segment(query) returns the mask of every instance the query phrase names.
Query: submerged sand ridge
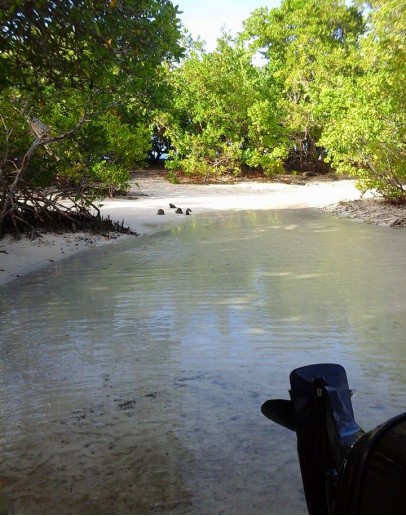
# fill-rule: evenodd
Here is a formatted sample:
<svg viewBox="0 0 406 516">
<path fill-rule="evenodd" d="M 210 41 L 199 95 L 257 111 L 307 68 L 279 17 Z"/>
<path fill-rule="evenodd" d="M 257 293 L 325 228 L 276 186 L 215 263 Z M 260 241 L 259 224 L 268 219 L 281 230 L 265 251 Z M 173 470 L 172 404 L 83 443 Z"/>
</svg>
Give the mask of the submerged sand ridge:
<svg viewBox="0 0 406 516">
<path fill-rule="evenodd" d="M 134 178 L 131 185 L 132 199 L 106 199 L 102 204 L 101 213 L 119 221 L 123 219 L 130 228 L 140 235 L 148 235 L 160 230 L 169 225 L 175 225 L 188 222 L 190 216 L 179 214 L 169 207 L 170 202 L 182 208 L 184 213 L 187 208 L 192 209 L 191 216 L 197 216 L 202 213 L 230 210 L 266 210 L 290 208 L 325 207 L 342 201 L 359 199 L 362 195 L 356 188 L 353 180 L 311 182 L 303 185 L 294 185 L 278 183 L 244 182 L 228 185 L 211 185 L 171 184 L 162 177 L 144 175 Z M 129 237 L 121 234 L 93 235 L 82 233 L 60 235 L 46 234 L 33 240 L 23 239 L 17 242 L 9 237 L 0 240 L 0 285 L 6 283 L 35 270 L 46 267 L 51 263 L 88 248 L 103 246 Z M 164 209 L 165 216 L 157 215 L 158 209 Z"/>
</svg>

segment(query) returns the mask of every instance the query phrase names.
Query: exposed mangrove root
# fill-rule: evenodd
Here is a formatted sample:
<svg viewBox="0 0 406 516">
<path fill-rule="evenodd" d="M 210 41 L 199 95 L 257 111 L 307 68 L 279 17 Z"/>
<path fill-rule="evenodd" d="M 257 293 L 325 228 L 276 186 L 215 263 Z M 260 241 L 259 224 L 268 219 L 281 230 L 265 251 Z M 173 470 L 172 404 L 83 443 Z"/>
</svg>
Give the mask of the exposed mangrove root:
<svg viewBox="0 0 406 516">
<path fill-rule="evenodd" d="M 72 129 L 56 135 L 52 135 L 50 130 L 39 120 L 27 115 L 26 117 L 34 137 L 27 151 L 18 159 L 14 156 L 9 156 L 9 141 L 10 133 L 3 118 L 0 113 L 0 118 L 5 134 L 6 147 L 4 156 L 0 164 L 0 238 L 7 234 L 11 234 L 17 238 L 24 234 L 32 237 L 37 233 L 51 231 L 56 232 L 77 231 L 81 230 L 94 232 L 103 231 L 111 231 L 134 234 L 130 229 L 124 226 L 124 222 L 120 223 L 101 217 L 99 208 L 95 204 L 97 198 L 101 198 L 103 194 L 100 190 L 100 186 L 93 184 L 88 178 L 84 177 L 76 184 L 65 180 L 57 174 L 49 181 L 48 186 L 41 186 L 33 184 L 26 176 L 27 169 L 32 158 L 40 149 L 53 157 L 50 145 L 57 144 L 74 136 L 87 120 L 87 112 L 92 99 L 91 93 L 81 117 Z"/>
<path fill-rule="evenodd" d="M 375 198 L 371 199 L 361 199 L 350 201 L 342 201 L 334 205 L 328 206 L 323 209 L 332 213 L 341 218 L 348 218 L 372 224 L 387 226 L 395 228 L 406 228 L 406 203 L 402 202 L 392 203 L 380 198 Z"/>
<path fill-rule="evenodd" d="M 14 213 L 12 218 L 10 217 L 3 226 L 0 238 L 8 234 L 18 238 L 24 235 L 30 238 L 34 238 L 38 233 L 51 232 L 59 233 L 68 232 L 87 231 L 93 233 L 108 232 L 125 233 L 123 234 L 137 235 L 137 233 L 124 225 L 124 220 L 121 222 L 111 220 L 109 216 L 105 218 L 99 214 L 79 213 L 65 213 L 61 211 L 53 211 L 44 209 L 40 212 L 20 208 L 17 213 Z"/>
<path fill-rule="evenodd" d="M 95 233 L 104 231 L 131 234 L 135 234 L 129 227 L 125 227 L 124 222 L 111 221 L 110 217 L 105 218 L 101 216 L 99 208 L 94 203 L 87 200 L 85 205 L 82 196 L 78 196 L 78 192 L 75 188 L 69 191 L 65 188 L 61 190 L 57 189 L 44 191 L 34 189 L 29 185 L 20 180 L 20 189 L 13 195 L 8 194 L 7 203 L 3 202 L 3 209 L 0 215 L 0 238 L 9 233 L 18 239 L 23 235 L 33 238 L 37 233 L 46 232 L 55 232 L 59 233 L 66 232 L 87 231 Z M 82 200 L 77 201 L 78 197 Z"/>
</svg>

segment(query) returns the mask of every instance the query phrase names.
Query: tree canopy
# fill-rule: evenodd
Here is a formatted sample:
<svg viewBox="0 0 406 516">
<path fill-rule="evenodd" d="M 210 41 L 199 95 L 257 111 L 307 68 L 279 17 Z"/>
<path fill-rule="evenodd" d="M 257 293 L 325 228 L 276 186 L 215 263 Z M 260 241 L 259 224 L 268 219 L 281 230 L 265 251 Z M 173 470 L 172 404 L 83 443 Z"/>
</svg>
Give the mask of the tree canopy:
<svg viewBox="0 0 406 516">
<path fill-rule="evenodd" d="M 110 189 L 124 185 L 130 167 L 137 161 L 145 159 L 150 140 L 148 111 L 157 107 L 164 90 L 162 69 L 166 62 L 179 60 L 182 55 L 177 7 L 167 0 L 75 0 L 64 2 L 48 0 L 4 0 L 0 5 L 0 143 L 0 233 L 12 229 L 16 232 L 25 227 L 32 232 L 34 225 L 56 215 L 66 219 L 67 211 L 56 202 L 62 192 L 73 204 L 73 210 L 84 214 L 97 196 L 104 194 L 94 186 L 106 184 Z"/>
<path fill-rule="evenodd" d="M 330 114 L 325 131 L 320 140 L 331 152 L 330 160 L 338 171 L 356 176 L 361 190 L 374 189 L 388 199 L 400 202 L 406 202 L 406 99 L 404 94 L 406 86 L 406 50 L 405 46 L 406 4 L 404 0 L 396 1 L 387 0 L 367 2 L 366 31 L 359 44 L 357 55 L 357 72 L 348 77 L 343 74 L 336 74 L 331 88 L 324 92 L 323 104 Z"/>
<path fill-rule="evenodd" d="M 360 190 L 374 189 L 388 199 L 406 202 L 404 187 L 406 174 L 405 159 L 405 60 L 406 5 L 404 1 L 384 0 L 365 2 L 357 1 L 349 7 L 344 0 L 283 0 L 277 9 L 256 9 L 244 23 L 244 31 L 235 38 L 223 36 L 214 52 L 194 51 L 170 77 L 174 90 L 174 102 L 166 117 L 167 134 L 171 135 L 173 160 L 168 162 L 168 167 L 188 173 L 215 174 L 226 169 L 231 173 L 239 173 L 244 166 L 256 167 L 269 175 L 282 171 L 300 171 L 322 173 L 332 170 L 357 177 Z M 256 65 L 258 53 L 264 59 Z"/>
<path fill-rule="evenodd" d="M 206 53 L 199 47 L 195 48 L 183 65 L 172 72 L 170 82 L 173 88 L 173 101 L 168 111 L 160 116 L 172 144 L 172 148 L 167 166 L 173 170 L 182 169 L 185 173 L 209 176 L 216 176 L 226 173 L 240 173 L 243 166 L 261 166 L 264 172 L 273 173 L 281 168 L 281 154 L 283 154 L 283 130 L 277 124 L 274 86 L 262 70 L 254 66 L 251 61 L 251 55 L 240 45 L 233 45 L 226 35 L 219 42 L 216 52 Z"/>
</svg>

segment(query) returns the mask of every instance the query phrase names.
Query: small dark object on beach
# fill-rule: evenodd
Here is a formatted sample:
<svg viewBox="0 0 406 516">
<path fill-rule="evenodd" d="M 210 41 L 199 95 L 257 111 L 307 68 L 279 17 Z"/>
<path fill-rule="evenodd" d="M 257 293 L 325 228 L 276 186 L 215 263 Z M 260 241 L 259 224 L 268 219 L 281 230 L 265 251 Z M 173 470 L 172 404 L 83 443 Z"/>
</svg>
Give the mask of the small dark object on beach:
<svg viewBox="0 0 406 516">
<path fill-rule="evenodd" d="M 187 210 L 186 208 L 186 213 L 184 214 L 189 215 L 192 211 L 192 210 L 188 208 Z"/>
<path fill-rule="evenodd" d="M 169 206 L 171 208 L 176 208 L 176 206 L 174 204 L 170 203 Z"/>
<path fill-rule="evenodd" d="M 160 215 L 164 215 L 165 214 L 163 209 L 158 209 L 158 210 L 157 214 Z"/>
<path fill-rule="evenodd" d="M 181 208 L 177 208 L 175 213 L 180 214 L 184 213 L 183 212 Z"/>
</svg>

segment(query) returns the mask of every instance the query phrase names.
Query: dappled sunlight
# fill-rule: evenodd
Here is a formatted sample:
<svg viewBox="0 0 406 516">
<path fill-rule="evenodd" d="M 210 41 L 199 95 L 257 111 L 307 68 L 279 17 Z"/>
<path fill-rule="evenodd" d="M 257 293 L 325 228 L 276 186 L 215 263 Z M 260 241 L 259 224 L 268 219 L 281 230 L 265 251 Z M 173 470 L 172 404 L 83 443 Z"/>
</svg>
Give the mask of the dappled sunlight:
<svg viewBox="0 0 406 516">
<path fill-rule="evenodd" d="M 258 273 L 259 276 L 278 277 L 283 277 L 290 276 L 294 273 L 291 271 L 274 272 L 272 271 L 262 271 Z"/>
<path fill-rule="evenodd" d="M 319 277 L 326 276 L 326 273 L 309 273 L 307 274 L 295 274 L 291 276 L 293 280 L 294 279 L 311 279 Z"/>
<path fill-rule="evenodd" d="M 251 335 L 261 335 L 265 334 L 267 330 L 264 328 L 247 328 L 245 332 L 246 334 Z"/>
<path fill-rule="evenodd" d="M 211 304 L 216 305 L 224 305 L 236 307 L 235 306 L 250 304 L 254 298 L 253 296 L 246 296 L 244 297 L 227 297 L 223 299 L 211 300 Z"/>
</svg>

